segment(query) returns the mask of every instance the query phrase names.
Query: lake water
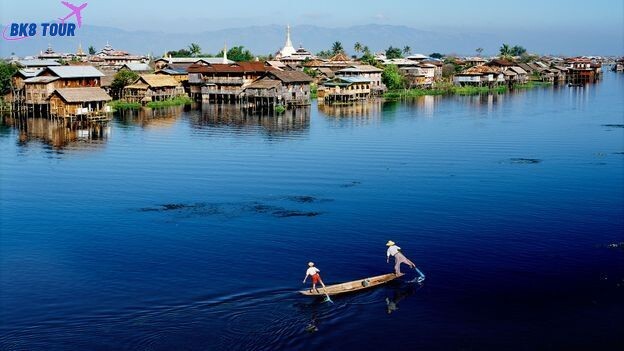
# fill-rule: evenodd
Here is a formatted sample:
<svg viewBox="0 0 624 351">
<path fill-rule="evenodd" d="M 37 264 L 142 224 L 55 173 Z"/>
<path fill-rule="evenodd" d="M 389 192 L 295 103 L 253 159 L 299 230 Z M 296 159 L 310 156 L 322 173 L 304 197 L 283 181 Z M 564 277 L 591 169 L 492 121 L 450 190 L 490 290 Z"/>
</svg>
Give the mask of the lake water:
<svg viewBox="0 0 624 351">
<path fill-rule="evenodd" d="M 243 116 L 236 109 L 205 106 L 204 111 L 175 109 L 117 117 L 106 126 L 77 126 L 73 131 L 45 120 L 6 118 L 0 132 L 0 350 L 339 350 L 354 349 L 447 350 L 624 349 L 624 249 L 607 247 L 624 241 L 624 75 L 606 72 L 602 82 L 582 88 L 548 87 L 492 96 L 425 97 L 411 102 L 379 102 L 330 108 L 316 105 L 278 117 Z M 308 260 L 316 262 L 326 283 L 336 283 L 391 272 L 384 243 L 393 239 L 428 277 L 422 286 L 408 281 L 416 275 L 405 267 L 406 277 L 376 289 L 334 298 L 334 305 L 299 295 Z"/>
</svg>

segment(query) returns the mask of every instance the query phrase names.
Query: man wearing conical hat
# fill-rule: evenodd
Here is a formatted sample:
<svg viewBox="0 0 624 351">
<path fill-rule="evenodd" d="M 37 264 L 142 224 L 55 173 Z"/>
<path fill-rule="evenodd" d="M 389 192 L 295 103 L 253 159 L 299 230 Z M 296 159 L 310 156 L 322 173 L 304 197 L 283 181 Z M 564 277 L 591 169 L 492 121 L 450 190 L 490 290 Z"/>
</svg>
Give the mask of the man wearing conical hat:
<svg viewBox="0 0 624 351">
<path fill-rule="evenodd" d="M 320 270 L 316 268 L 313 262 L 309 262 L 308 265 L 309 268 L 307 269 L 305 277 L 303 281 L 304 285 L 307 279 L 309 275 L 310 276 L 312 281 L 312 287 L 310 291 L 311 293 L 314 289 L 317 293 L 319 292 L 317 288 L 316 289 L 316 284 L 320 282 L 324 289 L 326 289 L 326 288 L 319 274 Z"/>
<path fill-rule="evenodd" d="M 396 245 L 392 240 L 389 240 L 386 245 L 388 247 L 387 252 L 387 264 L 391 256 L 393 256 L 395 260 L 395 265 L 394 267 L 396 276 L 401 276 L 405 273 L 401 273 L 400 268 L 401 263 L 404 263 L 414 269 L 416 268 L 415 264 L 406 257 L 403 254 L 400 250 L 402 249 Z"/>
</svg>

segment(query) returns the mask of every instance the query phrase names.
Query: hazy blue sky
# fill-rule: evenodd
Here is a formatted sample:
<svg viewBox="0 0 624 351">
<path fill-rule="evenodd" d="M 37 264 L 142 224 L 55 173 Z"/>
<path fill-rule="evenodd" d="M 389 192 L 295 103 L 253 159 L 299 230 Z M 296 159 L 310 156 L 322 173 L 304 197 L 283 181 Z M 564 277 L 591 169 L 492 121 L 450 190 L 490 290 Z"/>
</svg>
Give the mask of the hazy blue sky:
<svg viewBox="0 0 624 351">
<path fill-rule="evenodd" d="M 513 30 L 532 29 L 568 29 L 572 31 L 624 31 L 624 0 L 566 0 L 543 1 L 531 0 L 509 2 L 497 0 L 459 1 L 445 0 L 437 1 L 389 0 L 316 0 L 307 2 L 282 0 L 256 1 L 247 0 L 227 1 L 187 0 L 183 1 L 129 0 L 90 0 L 84 11 L 84 23 L 92 25 L 104 25 L 133 30 L 165 30 L 169 32 L 178 32 L 269 24 L 315 24 L 325 26 L 347 26 L 372 23 L 401 24 L 421 29 L 458 28 L 480 30 L 509 28 Z M 58 0 L 0 0 L 0 22 L 7 23 L 14 21 L 40 21 L 65 15 L 67 11 Z M 81 4 L 86 0 L 70 0 L 75 4 Z"/>
</svg>

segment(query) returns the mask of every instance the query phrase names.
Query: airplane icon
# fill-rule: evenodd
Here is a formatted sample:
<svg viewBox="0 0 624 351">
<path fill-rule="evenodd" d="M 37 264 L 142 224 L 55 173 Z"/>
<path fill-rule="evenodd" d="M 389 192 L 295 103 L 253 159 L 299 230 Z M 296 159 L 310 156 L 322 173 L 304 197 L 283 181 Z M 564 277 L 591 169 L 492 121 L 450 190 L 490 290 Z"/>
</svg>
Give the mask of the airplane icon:
<svg viewBox="0 0 624 351">
<path fill-rule="evenodd" d="M 61 22 L 62 23 L 69 18 L 75 15 L 77 20 L 77 24 L 79 28 L 80 26 L 81 28 L 82 18 L 80 11 L 86 7 L 88 3 L 83 3 L 82 5 L 78 6 L 76 6 L 70 3 L 65 1 L 61 1 L 61 3 L 67 7 L 72 10 L 72 12 L 66 16 L 62 18 L 58 18 Z"/>
</svg>

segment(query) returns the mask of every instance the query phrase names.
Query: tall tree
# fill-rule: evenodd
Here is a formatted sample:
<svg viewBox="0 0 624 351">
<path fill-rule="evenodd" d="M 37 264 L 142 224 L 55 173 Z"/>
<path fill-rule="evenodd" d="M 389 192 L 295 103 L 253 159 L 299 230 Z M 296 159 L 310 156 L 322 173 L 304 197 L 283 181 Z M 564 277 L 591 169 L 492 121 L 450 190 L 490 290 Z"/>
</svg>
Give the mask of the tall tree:
<svg viewBox="0 0 624 351">
<path fill-rule="evenodd" d="M 360 42 L 356 42 L 354 45 L 354 51 L 357 53 L 362 52 L 363 48 L 362 44 Z"/>
<path fill-rule="evenodd" d="M 0 61 L 0 98 L 11 90 L 11 78 L 15 73 L 18 69 L 15 65 Z"/>
<path fill-rule="evenodd" d="M 95 55 L 96 53 L 96 48 L 95 50 L 94 46 L 91 45 L 90 47 L 89 45 L 88 52 L 90 55 Z"/>
<path fill-rule="evenodd" d="M 480 57 L 482 53 L 484 50 L 484 49 L 480 47 L 474 50 L 476 51 L 478 57 Z"/>
<path fill-rule="evenodd" d="M 403 54 L 405 55 L 409 55 L 411 54 L 411 50 L 410 46 L 404 46 L 403 50 Z"/>
<path fill-rule="evenodd" d="M 196 57 L 201 53 L 201 49 L 199 45 L 196 43 L 191 43 L 188 48 L 188 49 L 191 54 L 191 56 Z"/>
<path fill-rule="evenodd" d="M 518 45 L 514 45 L 510 50 L 510 54 L 513 56 L 520 56 L 525 53 L 526 53 L 526 49 L 523 47 Z"/>
<path fill-rule="evenodd" d="M 126 69 L 122 69 L 116 73 L 111 84 L 111 88 L 113 97 L 117 99 L 121 98 L 121 93 L 124 87 L 128 86 L 139 78 L 139 76 L 136 72 Z"/>
<path fill-rule="evenodd" d="M 234 46 L 227 51 L 227 58 L 234 61 L 238 62 L 243 61 L 249 61 L 253 60 L 254 57 L 252 53 L 248 50 L 243 47 L 245 46 Z M 223 51 L 220 51 L 217 56 L 220 57 L 223 55 Z"/>
<path fill-rule="evenodd" d="M 436 52 L 434 52 L 429 55 L 431 58 L 440 59 L 444 57 L 444 55 L 440 53 Z"/>
<path fill-rule="evenodd" d="M 344 49 L 341 43 L 342 42 L 337 41 L 333 43 L 332 48 L 332 53 L 335 55 L 339 53 L 344 53 Z"/>
<path fill-rule="evenodd" d="M 504 43 L 499 49 L 501 59 L 502 58 L 509 58 L 512 56 L 511 51 L 511 49 L 509 45 Z"/>
<path fill-rule="evenodd" d="M 386 51 L 386 57 L 387 59 L 391 59 L 402 58 L 402 50 L 399 48 L 398 47 L 396 48 L 392 46 L 390 46 Z"/>
<path fill-rule="evenodd" d="M 390 64 L 385 66 L 382 75 L 382 80 L 385 85 L 391 90 L 400 89 L 404 88 L 405 84 L 404 85 L 405 81 L 398 68 L 398 66 Z"/>
</svg>

